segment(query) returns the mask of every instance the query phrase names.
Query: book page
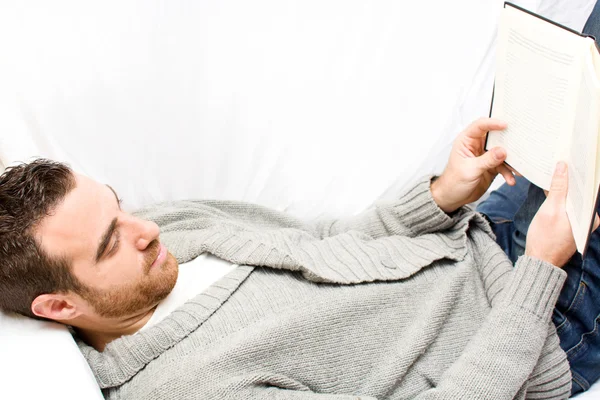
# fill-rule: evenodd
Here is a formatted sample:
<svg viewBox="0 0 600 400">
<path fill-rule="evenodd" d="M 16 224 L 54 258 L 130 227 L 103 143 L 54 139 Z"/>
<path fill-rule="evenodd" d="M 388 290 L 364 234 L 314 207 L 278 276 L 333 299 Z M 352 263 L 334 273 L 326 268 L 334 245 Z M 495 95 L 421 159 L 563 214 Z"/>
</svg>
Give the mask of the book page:
<svg viewBox="0 0 600 400">
<path fill-rule="evenodd" d="M 548 190 L 556 162 L 565 156 L 568 140 L 573 123 L 575 99 L 580 78 L 581 58 L 586 41 L 578 35 L 507 5 L 502 12 L 499 30 L 497 56 L 497 66 L 492 113 L 492 117 L 506 121 L 509 127 L 503 132 L 493 131 L 489 133 L 486 149 L 502 145 L 507 151 L 507 163 L 537 186 Z"/>
<path fill-rule="evenodd" d="M 581 76 L 581 83 L 578 93 L 577 109 L 575 115 L 573 132 L 567 160 L 568 164 L 569 182 L 567 201 L 567 211 L 574 235 L 578 251 L 582 253 L 585 246 L 591 221 L 594 214 L 595 196 L 598 188 L 595 186 L 596 154 L 598 144 L 599 120 L 600 115 L 599 108 L 600 85 L 594 64 L 593 57 L 598 53 L 591 42 L 590 51 L 585 60 Z"/>
</svg>

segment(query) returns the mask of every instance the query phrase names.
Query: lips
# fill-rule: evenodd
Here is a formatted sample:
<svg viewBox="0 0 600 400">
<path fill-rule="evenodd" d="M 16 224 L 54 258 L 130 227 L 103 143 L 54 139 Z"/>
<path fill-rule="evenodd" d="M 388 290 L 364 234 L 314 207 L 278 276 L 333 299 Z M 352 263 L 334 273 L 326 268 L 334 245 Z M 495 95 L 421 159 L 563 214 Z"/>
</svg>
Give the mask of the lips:
<svg viewBox="0 0 600 400">
<path fill-rule="evenodd" d="M 168 252 L 165 246 L 161 244 L 158 240 L 155 240 L 149 247 L 145 258 L 146 264 L 144 269 L 146 274 L 148 274 L 152 268 L 162 265 L 166 260 Z"/>
<path fill-rule="evenodd" d="M 159 249 L 157 257 L 151 265 L 150 268 L 151 269 L 156 266 L 161 265 L 163 264 L 166 257 L 167 250 L 165 246 L 161 243 L 160 245 L 159 243 Z"/>
</svg>

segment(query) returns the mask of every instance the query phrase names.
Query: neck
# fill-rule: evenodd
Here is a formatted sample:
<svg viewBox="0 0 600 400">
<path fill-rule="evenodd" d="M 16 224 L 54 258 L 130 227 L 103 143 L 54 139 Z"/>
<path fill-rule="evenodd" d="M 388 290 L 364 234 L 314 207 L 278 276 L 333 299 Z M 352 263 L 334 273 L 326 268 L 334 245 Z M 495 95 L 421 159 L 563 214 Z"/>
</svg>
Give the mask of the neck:
<svg viewBox="0 0 600 400">
<path fill-rule="evenodd" d="M 152 316 L 156 308 L 156 305 L 150 309 L 124 319 L 106 321 L 102 324 L 101 329 L 95 329 L 80 327 L 73 327 L 80 338 L 101 353 L 108 343 L 123 336 L 134 334 L 144 327 Z"/>
</svg>

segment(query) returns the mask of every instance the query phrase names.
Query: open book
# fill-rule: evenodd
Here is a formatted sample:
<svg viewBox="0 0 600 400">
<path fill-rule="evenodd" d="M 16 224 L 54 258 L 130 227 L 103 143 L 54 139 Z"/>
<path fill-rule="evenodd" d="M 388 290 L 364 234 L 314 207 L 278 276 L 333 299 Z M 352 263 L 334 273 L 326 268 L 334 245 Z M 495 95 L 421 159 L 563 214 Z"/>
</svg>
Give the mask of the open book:
<svg viewBox="0 0 600 400">
<path fill-rule="evenodd" d="M 600 55 L 593 38 L 584 35 L 509 3 L 505 3 L 499 26 L 495 84 L 490 116 L 507 122 L 508 127 L 504 132 L 492 131 L 488 133 L 485 150 L 498 146 L 504 147 L 507 152 L 507 163 L 531 182 L 545 190 L 549 189 L 555 166 L 558 161 L 564 161 L 568 164 L 569 184 L 567 199 L 567 212 L 572 228 L 578 251 L 584 255 L 592 229 L 600 184 L 600 142 L 598 138 L 600 126 Z"/>
</svg>

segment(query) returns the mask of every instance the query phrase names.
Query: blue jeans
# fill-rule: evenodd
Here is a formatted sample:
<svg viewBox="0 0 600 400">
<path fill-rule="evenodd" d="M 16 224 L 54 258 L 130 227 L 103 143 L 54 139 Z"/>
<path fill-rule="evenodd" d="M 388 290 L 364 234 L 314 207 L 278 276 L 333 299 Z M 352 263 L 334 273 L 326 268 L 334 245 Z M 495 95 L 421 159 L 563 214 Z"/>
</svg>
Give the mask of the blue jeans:
<svg viewBox="0 0 600 400">
<path fill-rule="evenodd" d="M 600 230 L 596 230 L 592 235 L 586 256 L 583 260 L 580 253 L 576 253 L 563 268 L 567 273 L 567 278 L 556 305 L 552 319 L 556 327 L 561 346 L 566 353 L 572 372 L 572 395 L 587 390 L 600 376 L 600 336 L 598 324 L 600 320 Z M 543 191 L 523 178 L 517 177 L 517 184 L 512 187 L 505 184 L 491 194 L 489 198 L 478 205 L 477 210 L 486 216 L 490 221 L 498 243 L 514 263 L 520 255 L 524 254 L 527 231 L 533 217 L 545 199 Z"/>
<path fill-rule="evenodd" d="M 600 45 L 600 2 L 596 2 L 596 3 L 583 29 L 583 33 L 594 36 L 596 43 Z"/>
</svg>

